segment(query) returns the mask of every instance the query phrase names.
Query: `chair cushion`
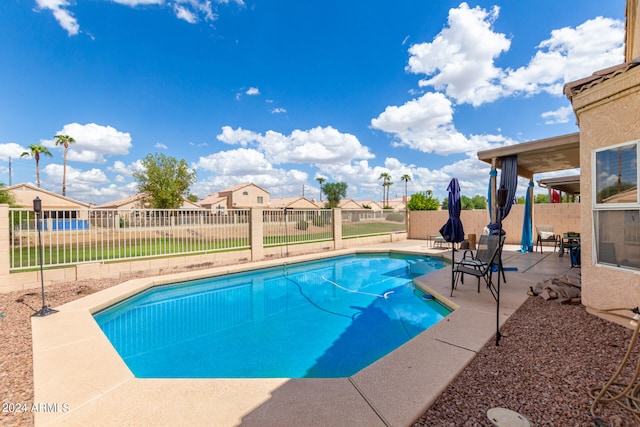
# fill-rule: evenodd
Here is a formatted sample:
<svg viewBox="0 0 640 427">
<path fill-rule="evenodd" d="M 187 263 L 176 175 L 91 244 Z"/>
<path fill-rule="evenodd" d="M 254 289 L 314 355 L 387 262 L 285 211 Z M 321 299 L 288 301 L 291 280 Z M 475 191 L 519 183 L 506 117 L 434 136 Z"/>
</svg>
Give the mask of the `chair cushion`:
<svg viewBox="0 0 640 427">
<path fill-rule="evenodd" d="M 541 239 L 543 240 L 547 240 L 554 239 L 555 236 L 553 232 L 545 231 L 540 231 L 539 234 Z"/>
</svg>

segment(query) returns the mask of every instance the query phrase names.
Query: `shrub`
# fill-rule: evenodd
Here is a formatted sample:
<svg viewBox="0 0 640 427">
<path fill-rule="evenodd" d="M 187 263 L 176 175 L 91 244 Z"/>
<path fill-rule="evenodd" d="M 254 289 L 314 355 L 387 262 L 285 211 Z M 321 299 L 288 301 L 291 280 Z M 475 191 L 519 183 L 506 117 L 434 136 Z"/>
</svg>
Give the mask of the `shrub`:
<svg viewBox="0 0 640 427">
<path fill-rule="evenodd" d="M 296 227 L 300 230 L 307 230 L 308 228 L 308 221 L 304 220 L 300 220 L 299 222 L 298 220 Z"/>
</svg>

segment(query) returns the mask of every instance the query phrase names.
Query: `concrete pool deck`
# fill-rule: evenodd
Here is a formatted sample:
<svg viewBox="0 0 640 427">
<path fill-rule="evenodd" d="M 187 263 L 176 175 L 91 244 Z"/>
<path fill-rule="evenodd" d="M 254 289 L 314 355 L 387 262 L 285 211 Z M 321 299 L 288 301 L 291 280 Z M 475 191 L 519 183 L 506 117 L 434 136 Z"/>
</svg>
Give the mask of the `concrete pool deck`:
<svg viewBox="0 0 640 427">
<path fill-rule="evenodd" d="M 430 405 L 494 334 L 496 326 L 496 303 L 488 290 L 482 286 L 478 294 L 475 278 L 471 278 L 450 296 L 451 271 L 448 267 L 415 280 L 457 308 L 451 315 L 385 357 L 350 377 L 334 379 L 139 379 L 134 377 L 93 319 L 90 314 L 154 285 L 318 258 L 318 254 L 287 258 L 149 278 L 135 279 L 58 307 L 59 314 L 32 319 L 35 403 L 46 409 L 35 413 L 36 426 L 116 425 L 297 426 L 347 425 L 352 426 L 404 426 L 412 424 Z M 499 323 L 503 324 L 527 298 L 526 290 L 542 280 L 569 270 L 569 259 L 547 249 L 545 253 L 519 253 L 516 246 L 507 246 L 503 255 L 504 266 L 519 269 L 506 272 L 507 283 L 502 286 Z M 361 252 L 392 250 L 450 257 L 450 250 L 429 247 L 425 241 L 408 240 L 392 243 L 324 253 L 319 256 L 332 256 Z"/>
</svg>

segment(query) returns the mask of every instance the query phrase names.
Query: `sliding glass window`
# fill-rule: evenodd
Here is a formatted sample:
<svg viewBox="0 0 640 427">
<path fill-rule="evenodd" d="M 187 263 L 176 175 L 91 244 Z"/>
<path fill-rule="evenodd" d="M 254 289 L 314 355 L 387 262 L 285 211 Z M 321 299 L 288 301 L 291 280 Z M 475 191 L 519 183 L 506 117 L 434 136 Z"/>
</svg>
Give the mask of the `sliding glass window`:
<svg viewBox="0 0 640 427">
<path fill-rule="evenodd" d="M 595 236 L 594 247 L 596 251 L 596 263 L 612 265 L 628 269 L 640 269 L 640 207 L 638 191 L 638 141 L 594 151 L 594 178 L 594 216 Z"/>
</svg>

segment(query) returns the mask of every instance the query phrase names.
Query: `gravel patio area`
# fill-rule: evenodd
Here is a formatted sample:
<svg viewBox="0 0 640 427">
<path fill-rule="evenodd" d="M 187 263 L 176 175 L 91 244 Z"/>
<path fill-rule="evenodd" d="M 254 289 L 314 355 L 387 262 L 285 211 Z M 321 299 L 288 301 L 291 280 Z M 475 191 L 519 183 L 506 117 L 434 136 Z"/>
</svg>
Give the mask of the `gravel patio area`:
<svg viewBox="0 0 640 427">
<path fill-rule="evenodd" d="M 527 417 L 534 426 L 579 426 L 596 425 L 588 412 L 593 400 L 589 395 L 589 389 L 603 384 L 612 376 L 625 353 L 633 330 L 603 320 L 587 313 L 581 305 L 566 305 L 536 297 L 530 297 L 507 322 L 502 330 L 502 339 L 498 347 L 491 339 L 473 360 L 413 426 L 491 426 L 486 414 L 489 408 L 502 407 L 513 410 Z M 33 416 L 31 412 L 8 411 L 9 405 L 30 408 L 33 402 L 33 373 L 30 316 L 42 306 L 39 289 L 0 294 L 0 338 L 2 345 L 0 355 L 0 394 L 3 405 L 0 424 L 11 426 L 33 426 Z M 47 305 L 54 307 L 124 281 L 112 279 L 76 282 L 53 285 L 47 288 Z M 631 414 L 615 404 L 599 405 L 597 414 L 606 426 L 633 426 L 638 424 Z M 634 349 L 629 369 L 625 370 L 626 379 L 630 378 L 640 355 L 638 350 Z"/>
</svg>

